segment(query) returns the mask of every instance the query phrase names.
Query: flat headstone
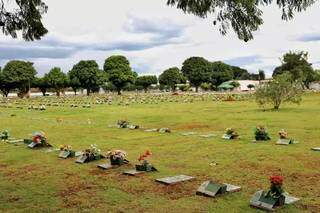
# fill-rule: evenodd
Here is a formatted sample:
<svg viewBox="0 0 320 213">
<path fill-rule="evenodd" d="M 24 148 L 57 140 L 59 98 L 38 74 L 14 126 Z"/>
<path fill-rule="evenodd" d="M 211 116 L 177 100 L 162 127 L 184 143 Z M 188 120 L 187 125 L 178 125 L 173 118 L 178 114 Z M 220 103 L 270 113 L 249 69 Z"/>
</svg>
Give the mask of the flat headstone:
<svg viewBox="0 0 320 213">
<path fill-rule="evenodd" d="M 30 148 L 35 148 L 38 144 L 34 142 L 31 143 L 27 146 Z"/>
<path fill-rule="evenodd" d="M 187 133 L 182 133 L 183 136 L 188 136 L 198 134 L 195 132 L 185 132 Z"/>
<path fill-rule="evenodd" d="M 103 164 L 97 165 L 98 168 L 106 170 L 109 169 L 113 168 L 115 167 L 110 164 L 110 163 L 107 163 Z"/>
<path fill-rule="evenodd" d="M 69 152 L 71 151 L 61 151 L 59 154 L 59 158 L 64 158 L 64 159 L 68 158 L 71 153 Z"/>
<path fill-rule="evenodd" d="M 146 132 L 157 132 L 157 129 L 145 129 L 147 130 L 143 130 Z"/>
<path fill-rule="evenodd" d="M 10 139 L 6 142 L 12 144 L 22 143 L 25 141 L 22 139 Z"/>
<path fill-rule="evenodd" d="M 158 182 L 165 184 L 170 185 L 182 182 L 189 181 L 195 179 L 195 177 L 184 175 L 177 175 L 179 176 L 168 177 L 157 179 L 155 180 Z"/>
<path fill-rule="evenodd" d="M 224 134 L 222 137 L 222 139 L 231 140 L 232 139 L 232 135 L 230 135 Z"/>
<path fill-rule="evenodd" d="M 207 181 L 203 183 L 202 183 L 200 187 L 198 188 L 197 193 L 198 194 L 207 196 L 214 197 L 219 194 L 222 194 L 226 192 L 226 185 L 212 182 L 213 181 Z"/>
<path fill-rule="evenodd" d="M 280 139 L 275 143 L 278 145 L 283 145 L 296 144 L 299 142 L 295 141 L 294 141 L 290 139 Z"/>
<path fill-rule="evenodd" d="M 284 194 L 285 198 L 285 204 L 288 204 L 289 205 L 294 203 L 300 200 L 300 198 L 297 198 L 289 195 L 289 194 L 286 193 Z"/>
<path fill-rule="evenodd" d="M 226 191 L 229 192 L 237 192 L 241 190 L 241 187 L 239 186 L 233 185 L 226 183 L 222 183 L 227 186 L 227 187 Z"/>
<path fill-rule="evenodd" d="M 75 157 L 78 157 L 84 154 L 83 153 L 82 151 L 79 151 L 75 152 Z"/>
<path fill-rule="evenodd" d="M 315 147 L 317 148 L 310 148 L 314 151 L 320 151 L 320 147 Z"/>
<path fill-rule="evenodd" d="M 273 205 L 274 207 L 275 201 L 274 203 L 266 202 L 266 200 L 262 200 L 261 198 L 263 194 L 263 190 L 259 191 L 257 191 L 253 196 L 250 201 L 250 205 L 255 207 L 258 208 L 263 209 L 269 211 L 274 211 Z"/>
<path fill-rule="evenodd" d="M 123 173 L 123 174 L 131 176 L 135 176 L 145 173 L 144 171 L 138 171 L 134 169 L 130 170 L 128 170 L 124 172 Z"/>
<path fill-rule="evenodd" d="M 214 134 L 202 134 L 204 135 L 199 135 L 199 137 L 205 138 L 209 138 L 217 136 Z"/>
<path fill-rule="evenodd" d="M 82 155 L 78 157 L 76 161 L 76 163 L 80 163 L 81 164 L 85 163 L 88 158 L 86 155 Z"/>
</svg>

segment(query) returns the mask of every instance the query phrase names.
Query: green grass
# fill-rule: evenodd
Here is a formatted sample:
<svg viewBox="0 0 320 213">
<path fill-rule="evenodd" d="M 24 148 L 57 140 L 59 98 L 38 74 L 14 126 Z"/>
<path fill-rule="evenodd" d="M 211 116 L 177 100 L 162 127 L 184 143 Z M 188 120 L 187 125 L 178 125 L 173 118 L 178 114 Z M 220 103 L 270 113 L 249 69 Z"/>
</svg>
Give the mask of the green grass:
<svg viewBox="0 0 320 213">
<path fill-rule="evenodd" d="M 97 105 L 90 109 L 49 107 L 45 112 L 0 108 L 0 130 L 9 129 L 14 138 L 26 138 L 35 130 L 45 131 L 52 145 L 70 144 L 76 150 L 86 149 L 90 144 L 97 144 L 104 152 L 113 149 L 122 149 L 130 153 L 128 157 L 133 165 L 137 162 L 138 156 L 149 148 L 153 153 L 152 162 L 160 172 L 137 177 L 128 177 L 120 174 L 131 166 L 126 166 L 110 171 L 101 171 L 96 167 L 97 162 L 81 165 L 76 164 L 73 159 L 62 160 L 57 157 L 58 153 L 46 153 L 41 150 L 29 150 L 24 145 L 16 146 L 0 142 L 0 212 L 78 212 L 107 212 L 258 212 L 249 206 L 249 200 L 255 191 L 269 188 L 268 176 L 276 174 L 283 175 L 285 179 L 284 185 L 287 192 L 302 199 L 297 204 L 283 208 L 278 212 L 320 212 L 320 192 L 320 153 L 311 151 L 310 147 L 320 147 L 319 139 L 320 127 L 320 94 L 312 94 L 304 97 L 303 103 L 299 106 L 284 106 L 279 112 L 259 110 L 254 102 L 247 101 L 235 102 L 217 102 L 209 101 L 188 103 L 134 104 L 129 106 Z M 241 186 L 243 191 L 226 196 L 213 199 L 195 195 L 195 191 L 201 183 L 207 179 L 211 179 Z M 149 133 L 138 129 L 134 131 L 107 127 L 120 119 L 128 119 L 131 123 L 150 128 L 169 127 L 174 131 L 170 134 Z M 160 185 L 153 179 L 178 174 L 194 175 L 197 180 L 170 187 Z M 256 125 L 266 125 L 273 140 L 266 143 L 252 144 L 253 130 Z M 299 144 L 288 146 L 278 146 L 274 144 L 278 137 L 277 132 L 282 128 L 286 129 L 290 136 L 298 140 Z M 227 142 L 219 138 L 227 127 L 235 127 L 241 136 L 241 139 L 233 142 Z M 198 136 L 183 136 L 179 133 L 191 131 L 205 134 L 214 133 L 216 137 L 205 139 Z M 215 166 L 208 165 L 213 161 L 219 164 Z M 56 122 L 57 117 L 64 120 L 60 123 Z M 93 124 L 86 124 L 89 118 Z"/>
</svg>

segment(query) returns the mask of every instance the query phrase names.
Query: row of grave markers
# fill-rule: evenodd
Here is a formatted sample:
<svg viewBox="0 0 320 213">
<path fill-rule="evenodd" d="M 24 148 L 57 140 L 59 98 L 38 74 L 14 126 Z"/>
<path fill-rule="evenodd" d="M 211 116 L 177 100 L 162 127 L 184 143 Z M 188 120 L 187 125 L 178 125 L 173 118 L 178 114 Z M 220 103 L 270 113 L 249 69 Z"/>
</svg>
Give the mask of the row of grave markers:
<svg viewBox="0 0 320 213">
<path fill-rule="evenodd" d="M 59 157 L 64 159 L 77 157 L 76 162 L 81 164 L 99 160 L 104 158 L 109 159 L 109 162 L 97 165 L 98 168 L 106 170 L 115 169 L 130 162 L 126 159 L 127 154 L 125 151 L 119 150 L 110 151 L 106 155 L 102 155 L 101 152 L 96 145 L 91 145 L 90 148 L 80 152 L 73 151 L 70 145 L 63 145 L 57 150 L 60 150 Z M 282 189 L 283 179 L 281 176 L 270 176 L 271 186 L 268 191 L 261 190 L 256 192 L 252 197 L 249 205 L 269 211 L 272 211 L 286 204 L 292 204 L 300 199 L 291 196 Z M 220 183 L 209 180 L 202 183 L 199 187 L 196 192 L 197 195 L 202 195 L 210 197 L 215 197 L 217 196 L 240 191 L 241 187 L 226 183 Z M 31 149 L 47 147 L 52 147 L 52 145 L 48 143 L 46 136 L 43 132 L 34 132 L 31 139 L 15 140 L 9 138 L 10 134 L 6 131 L 1 133 L 0 138 L 4 141 L 15 144 L 20 143 L 25 143 Z M 140 164 L 135 166 L 135 168 L 122 173 L 126 175 L 136 176 L 148 172 L 153 172 L 158 171 L 153 165 L 149 163 L 148 158 L 153 154 L 148 150 L 144 154 L 140 155 L 139 160 Z M 177 175 L 177 176 L 158 178 L 154 181 L 167 185 L 171 185 L 193 180 L 195 179 L 195 177 L 184 175 Z"/>
</svg>

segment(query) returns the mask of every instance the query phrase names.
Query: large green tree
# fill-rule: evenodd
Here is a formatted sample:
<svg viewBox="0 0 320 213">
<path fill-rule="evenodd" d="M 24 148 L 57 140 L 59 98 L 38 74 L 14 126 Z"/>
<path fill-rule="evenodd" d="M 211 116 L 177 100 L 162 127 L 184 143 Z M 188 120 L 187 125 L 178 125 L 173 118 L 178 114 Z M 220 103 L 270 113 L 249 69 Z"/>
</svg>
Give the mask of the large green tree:
<svg viewBox="0 0 320 213">
<path fill-rule="evenodd" d="M 148 88 L 153 84 L 157 84 L 158 82 L 158 80 L 156 76 L 148 75 L 144 76 L 141 76 L 137 77 L 136 82 L 135 82 L 137 86 L 139 86 L 143 87 L 144 91 L 147 92 Z"/>
<path fill-rule="evenodd" d="M 34 67 L 32 62 L 21 61 L 17 60 L 13 60 L 8 62 L 3 69 L 3 73 L 2 73 L 4 81 L 7 85 L 10 85 L 11 89 L 16 88 L 19 90 L 18 95 L 20 97 L 26 97 L 30 89 L 32 81 L 37 73 Z"/>
<path fill-rule="evenodd" d="M 81 86 L 81 88 L 85 88 L 87 91 L 87 95 L 89 96 L 91 92 L 96 91 L 99 87 L 103 85 L 104 81 L 104 77 L 103 73 L 99 68 L 98 64 L 93 60 L 87 60 L 85 61 L 83 60 L 73 66 L 72 70 L 70 71 L 72 76 L 71 75 L 71 79 L 77 78 L 75 79 L 79 80 L 79 82 Z"/>
<path fill-rule="evenodd" d="M 3 75 L 3 73 L 1 69 L 1 66 L 0 69 L 0 91 L 4 97 L 7 97 L 10 92 L 11 89 L 13 89 L 8 83 L 5 79 Z"/>
<path fill-rule="evenodd" d="M 60 96 L 61 90 L 67 86 L 68 81 L 67 76 L 60 68 L 56 67 L 52 68 L 49 73 L 45 74 L 44 78 L 45 80 L 48 84 L 50 88 L 54 89 L 54 92 L 55 90 L 57 96 Z"/>
<path fill-rule="evenodd" d="M 120 94 L 121 96 L 121 90 L 126 86 L 131 83 L 132 84 L 134 83 L 137 76 L 137 74 L 133 72 L 130 66 L 128 59 L 124 56 L 119 55 L 115 55 L 110 57 L 105 60 L 104 66 L 104 70 L 107 74 L 109 82 L 110 82 L 115 86 L 119 96 Z"/>
<path fill-rule="evenodd" d="M 300 51 L 302 52 L 292 52 L 286 53 L 283 57 L 281 61 L 281 66 L 275 68 L 274 72 L 273 73 L 273 78 L 277 75 L 282 74 L 286 72 L 289 72 L 292 76 L 294 80 L 301 80 L 301 83 L 302 81 L 304 87 L 309 88 L 310 84 L 311 83 L 316 80 L 317 76 L 316 73 L 312 67 L 312 64 L 308 62 L 308 53 L 306 52 Z"/>
<path fill-rule="evenodd" d="M 281 18 L 284 20 L 288 20 L 293 18 L 295 12 L 299 12 L 306 9 L 318 0 L 279 0 L 275 1 L 271 0 L 222 0 L 168 0 L 166 4 L 177 7 L 177 8 L 182 10 L 186 13 L 190 13 L 202 18 L 206 18 L 211 15 L 213 16 L 213 25 L 219 24 L 219 30 L 224 36 L 231 26 L 241 40 L 247 41 L 253 38 L 253 32 L 258 30 L 263 23 L 263 17 L 262 7 L 270 6 L 275 2 L 282 12 Z"/>
<path fill-rule="evenodd" d="M 164 86 L 167 86 L 171 88 L 173 92 L 176 90 L 176 84 L 186 83 L 186 80 L 179 68 L 175 67 L 165 70 L 159 77 L 159 83 Z"/>
<path fill-rule="evenodd" d="M 181 71 L 186 76 L 190 83 L 192 85 L 196 88 L 196 92 L 198 92 L 198 89 L 202 83 L 210 81 L 211 67 L 211 63 L 202 57 L 191 57 L 184 61 L 183 64 Z"/>
<path fill-rule="evenodd" d="M 77 90 L 81 88 L 81 84 L 77 74 L 77 71 L 72 69 L 72 70 L 69 71 L 67 75 L 68 79 L 68 86 L 72 88 L 74 92 L 75 95 L 77 95 Z"/>
<path fill-rule="evenodd" d="M 47 81 L 44 77 L 35 77 L 32 83 L 32 87 L 36 88 L 40 88 L 38 89 L 42 92 L 43 96 L 45 96 L 47 91 L 50 87 L 49 83 Z"/>
<path fill-rule="evenodd" d="M 22 34 L 22 36 L 25 40 L 30 41 L 41 39 L 48 31 L 43 25 L 42 20 L 42 15 L 46 13 L 48 9 L 45 3 L 41 0 L 0 0 L 0 28 L 2 32 L 6 35 L 10 35 L 11 37 L 16 38 L 17 37 L 17 33 L 19 30 Z"/>
<path fill-rule="evenodd" d="M 221 84 L 224 82 L 234 79 L 233 71 L 231 66 L 222 62 L 218 61 L 216 62 L 211 63 L 211 74 L 210 81 L 216 88 Z"/>
</svg>

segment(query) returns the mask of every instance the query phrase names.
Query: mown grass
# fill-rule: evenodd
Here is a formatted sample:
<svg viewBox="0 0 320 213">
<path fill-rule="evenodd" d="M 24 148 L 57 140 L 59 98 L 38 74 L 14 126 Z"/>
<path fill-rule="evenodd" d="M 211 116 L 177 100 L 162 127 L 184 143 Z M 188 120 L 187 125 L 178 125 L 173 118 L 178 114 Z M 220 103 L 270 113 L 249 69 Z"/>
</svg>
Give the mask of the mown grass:
<svg viewBox="0 0 320 213">
<path fill-rule="evenodd" d="M 96 144 L 104 151 L 112 149 L 122 149 L 130 153 L 128 157 L 132 164 L 110 171 L 101 171 L 96 167 L 97 162 L 81 165 L 75 163 L 74 159 L 62 160 L 57 158 L 57 153 L 46 153 L 41 150 L 29 150 L 24 145 L 16 146 L 0 142 L 0 212 L 7 212 L 117 212 L 258 212 L 249 206 L 249 199 L 256 190 L 269 188 L 268 176 L 276 174 L 283 175 L 285 179 L 285 190 L 295 196 L 302 198 L 297 204 L 283 208 L 278 212 L 320 212 L 320 192 L 320 153 L 311 151 L 310 147 L 320 147 L 319 139 L 320 125 L 320 94 L 313 94 L 304 96 L 304 102 L 299 106 L 284 106 L 279 112 L 259 110 L 254 102 L 249 101 L 237 102 L 214 102 L 210 101 L 190 103 L 135 104 L 128 106 L 95 106 L 91 109 L 73 108 L 48 108 L 45 112 L 0 108 L 0 130 L 9 129 L 13 137 L 25 138 L 36 130 L 45 131 L 52 145 L 69 144 L 76 150 L 83 150 L 91 144 Z M 194 195 L 201 182 L 211 179 L 241 186 L 243 191 L 214 199 Z M 149 148 L 154 154 L 151 161 L 161 172 L 136 177 L 127 177 L 120 173 L 135 164 L 139 155 Z M 151 133 L 138 130 L 115 129 L 107 126 L 121 119 L 127 119 L 132 123 L 148 128 L 169 127 L 174 131 L 170 134 Z M 153 179 L 178 174 L 191 175 L 197 177 L 194 181 L 170 187 L 157 184 Z M 257 125 L 266 125 L 272 138 L 271 142 L 255 144 L 251 143 L 253 136 L 253 128 Z M 277 132 L 282 128 L 286 129 L 290 136 L 301 142 L 291 146 L 278 146 L 274 144 L 278 137 Z M 241 135 L 241 139 L 233 142 L 226 142 L 220 138 L 226 127 L 234 127 Z M 206 139 L 195 135 L 182 137 L 181 133 L 191 131 L 205 134 L 213 133 L 218 136 Z M 213 161 L 219 164 L 215 166 L 208 165 Z M 58 117 L 63 122 L 57 122 Z"/>
</svg>

